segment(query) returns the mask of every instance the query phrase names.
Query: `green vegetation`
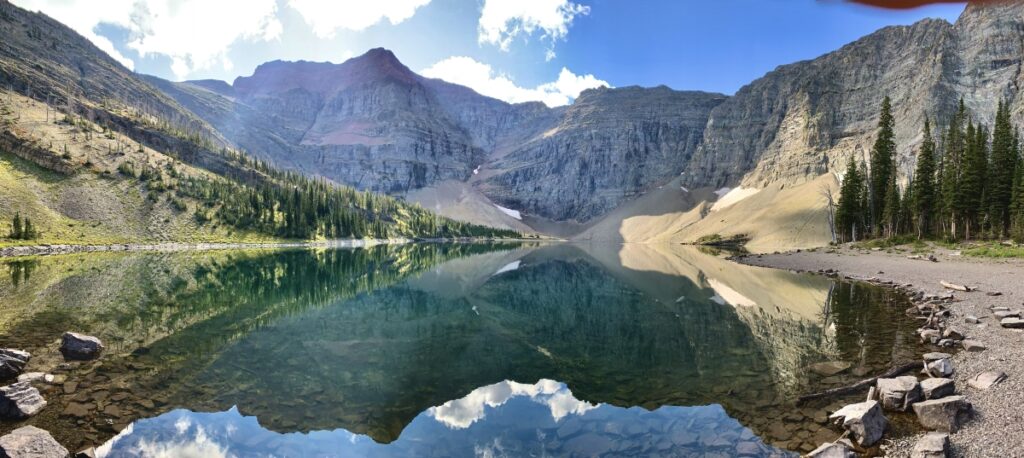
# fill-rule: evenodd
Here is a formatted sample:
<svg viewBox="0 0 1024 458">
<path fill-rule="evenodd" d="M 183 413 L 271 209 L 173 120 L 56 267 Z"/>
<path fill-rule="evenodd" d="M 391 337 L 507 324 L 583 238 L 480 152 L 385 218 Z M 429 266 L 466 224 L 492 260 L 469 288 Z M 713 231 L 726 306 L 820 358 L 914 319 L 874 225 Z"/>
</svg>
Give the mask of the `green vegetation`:
<svg viewBox="0 0 1024 458">
<path fill-rule="evenodd" d="M 890 99 L 885 98 L 882 103 L 878 138 L 871 152 L 870 168 L 851 159 L 842 182 L 836 213 L 837 232 L 840 241 L 854 241 L 882 237 L 875 246 L 891 246 L 912 242 L 916 239 L 943 239 L 951 242 L 1012 238 L 1019 242 L 1024 241 L 1024 164 L 1017 130 L 1011 125 L 1009 108 L 1002 100 L 998 106 L 991 138 L 985 125 L 976 124 L 966 111 L 962 99 L 957 111 L 940 134 L 938 143 L 932 133 L 931 122 L 926 120 L 923 127 L 924 139 L 918 152 L 915 172 L 903 189 L 897 184 Z M 1002 255 L 1023 250 L 1012 247 L 970 249 L 980 253 L 994 250 Z"/>
<path fill-rule="evenodd" d="M 16 213 L 12 221 L 12 228 L 9 234 L 9 238 L 16 240 L 31 240 L 37 238 L 39 234 L 29 218 L 21 218 L 20 213 Z"/>
<path fill-rule="evenodd" d="M 996 258 L 1013 258 L 1024 257 L 1024 246 L 1013 246 L 995 243 L 990 243 L 963 249 L 962 254 L 970 256 Z"/>
<path fill-rule="evenodd" d="M 696 245 L 718 247 L 742 247 L 745 243 L 749 241 L 749 237 L 743 234 L 740 234 L 727 237 L 723 237 L 722 235 L 716 233 L 703 236 L 697 239 Z"/>
</svg>

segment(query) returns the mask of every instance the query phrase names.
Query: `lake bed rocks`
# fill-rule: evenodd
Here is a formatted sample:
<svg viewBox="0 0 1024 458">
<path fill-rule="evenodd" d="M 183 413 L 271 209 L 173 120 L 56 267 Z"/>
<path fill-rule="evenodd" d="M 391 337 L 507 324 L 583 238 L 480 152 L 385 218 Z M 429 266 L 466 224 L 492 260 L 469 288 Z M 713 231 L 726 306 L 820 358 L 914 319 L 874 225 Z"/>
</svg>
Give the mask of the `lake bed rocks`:
<svg viewBox="0 0 1024 458">
<path fill-rule="evenodd" d="M 930 362 L 926 363 L 924 371 L 928 376 L 939 378 L 948 378 L 955 372 L 952 364 L 948 358 L 943 358 Z"/>
<path fill-rule="evenodd" d="M 829 416 L 830 420 L 848 430 L 858 445 L 868 447 L 879 441 L 888 426 L 888 422 L 882 412 L 881 406 L 877 401 L 872 400 L 863 402 L 847 405 Z"/>
<path fill-rule="evenodd" d="M 964 350 L 971 352 L 978 352 L 983 351 L 987 349 L 987 347 L 979 341 L 971 339 L 964 339 L 961 343 Z"/>
<path fill-rule="evenodd" d="M 66 360 L 89 360 L 98 358 L 105 347 L 100 339 L 92 336 L 77 333 L 71 331 L 63 333 L 60 351 Z"/>
<path fill-rule="evenodd" d="M 0 455 L 11 458 L 64 458 L 69 456 L 69 451 L 56 441 L 49 432 L 34 426 L 25 426 L 15 430 L 8 434 L 0 437 Z"/>
<path fill-rule="evenodd" d="M 0 388 L 0 419 L 17 420 L 27 418 L 36 414 L 46 406 L 46 402 L 38 390 L 29 383 L 24 381 L 1 387 Z"/>
<path fill-rule="evenodd" d="M 921 388 L 915 376 L 902 376 L 894 378 L 881 378 L 877 380 L 877 387 L 882 406 L 885 410 L 906 411 L 913 403 L 922 400 L 922 395 Z"/>
<path fill-rule="evenodd" d="M 855 458 L 857 455 L 853 450 L 841 441 L 833 443 L 826 443 L 821 445 L 806 455 L 809 458 Z"/>
<path fill-rule="evenodd" d="M 920 424 L 927 429 L 948 432 L 952 433 L 958 431 L 961 425 L 971 415 L 971 404 L 961 395 L 957 395 L 914 403 L 913 408 Z"/>
<path fill-rule="evenodd" d="M 950 450 L 949 434 L 932 432 L 926 434 L 917 441 L 911 453 L 911 458 L 946 458 L 950 455 Z"/>
<path fill-rule="evenodd" d="M 1000 383 L 1006 379 L 1007 375 L 1001 371 L 988 371 L 976 375 L 968 380 L 968 385 L 973 388 L 981 390 L 988 390 L 993 386 Z"/>
<path fill-rule="evenodd" d="M 31 357 L 30 353 L 20 350 L 8 348 L 2 348 L 0 351 L 0 380 L 3 380 L 15 377 L 21 374 Z"/>
<path fill-rule="evenodd" d="M 826 377 L 834 376 L 847 370 L 854 365 L 850 362 L 844 361 L 827 361 L 809 365 L 808 369 L 816 374 Z"/>
</svg>

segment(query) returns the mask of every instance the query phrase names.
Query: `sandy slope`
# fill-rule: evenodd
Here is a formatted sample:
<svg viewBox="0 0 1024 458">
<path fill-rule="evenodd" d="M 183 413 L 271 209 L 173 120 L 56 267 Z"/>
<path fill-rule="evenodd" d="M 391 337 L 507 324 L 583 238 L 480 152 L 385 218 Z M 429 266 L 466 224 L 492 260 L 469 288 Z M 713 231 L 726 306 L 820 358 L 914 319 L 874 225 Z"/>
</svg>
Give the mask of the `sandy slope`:
<svg viewBox="0 0 1024 458">
<path fill-rule="evenodd" d="M 531 233 L 535 232 L 531 227 L 501 211 L 485 196 L 470 185 L 466 183 L 453 180 L 446 180 L 433 186 L 412 191 L 406 197 L 409 201 L 418 203 L 425 208 L 446 217 L 461 221 L 500 228 L 515 230 L 526 233 Z"/>
</svg>

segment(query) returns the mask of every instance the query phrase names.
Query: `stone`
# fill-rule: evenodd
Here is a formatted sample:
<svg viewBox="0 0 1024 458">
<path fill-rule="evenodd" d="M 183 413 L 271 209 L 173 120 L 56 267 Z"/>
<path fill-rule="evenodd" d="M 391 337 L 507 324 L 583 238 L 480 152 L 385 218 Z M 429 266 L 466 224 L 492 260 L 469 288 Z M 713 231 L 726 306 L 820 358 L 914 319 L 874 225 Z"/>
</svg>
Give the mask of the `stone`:
<svg viewBox="0 0 1024 458">
<path fill-rule="evenodd" d="M 976 340 L 968 339 L 964 339 L 961 343 L 963 347 L 966 351 L 973 352 L 978 352 L 983 351 L 987 349 L 982 343 Z"/>
<path fill-rule="evenodd" d="M 968 380 L 968 385 L 973 388 L 981 390 L 987 390 L 993 386 L 1000 383 L 1006 379 L 1007 375 L 1001 371 L 988 371 L 976 375 Z"/>
<path fill-rule="evenodd" d="M 1009 317 L 1003 318 L 1000 321 L 1001 326 L 1005 328 L 1024 328 L 1024 320 L 1014 317 Z"/>
<path fill-rule="evenodd" d="M 827 362 L 822 362 L 810 365 L 808 368 L 815 373 L 827 377 L 835 375 L 847 370 L 854 365 L 850 362 L 842 361 L 829 361 Z"/>
<path fill-rule="evenodd" d="M 74 458 L 96 458 L 97 456 L 96 451 L 94 447 L 87 447 L 75 453 Z"/>
<path fill-rule="evenodd" d="M 925 373 L 932 377 L 948 378 L 954 373 L 954 369 L 952 364 L 948 358 L 945 358 L 933 361 L 926 364 Z"/>
<path fill-rule="evenodd" d="M 5 348 L 0 349 L 0 380 L 5 380 L 20 375 L 31 357 L 30 353 L 20 350 Z"/>
<path fill-rule="evenodd" d="M 844 444 L 839 442 L 834 443 L 825 443 L 807 454 L 807 458 L 856 458 L 857 455 L 848 447 Z"/>
<path fill-rule="evenodd" d="M 930 352 L 923 354 L 923 358 L 926 362 L 930 362 L 942 359 L 946 359 L 951 358 L 951 354 L 940 352 Z"/>
<path fill-rule="evenodd" d="M 917 441 L 911 453 L 911 458 L 947 458 L 950 453 L 949 435 L 944 433 L 931 432 L 926 434 Z"/>
<path fill-rule="evenodd" d="M 875 400 L 847 405 L 834 413 L 829 418 L 851 433 L 852 437 L 858 445 L 868 447 L 879 441 L 888 426 L 888 422 L 882 412 L 881 405 Z"/>
<path fill-rule="evenodd" d="M 980 321 L 978 317 L 971 315 L 967 315 L 965 318 L 965 323 L 970 324 L 976 324 L 980 323 Z"/>
<path fill-rule="evenodd" d="M 952 379 L 946 378 L 929 378 L 919 382 L 924 400 L 940 398 L 955 394 L 955 383 Z"/>
<path fill-rule="evenodd" d="M 28 382 L 18 382 L 7 386 L 0 387 L 0 418 L 17 420 L 27 418 L 34 415 L 46 406 L 46 402 L 41 395 L 39 391 Z"/>
<path fill-rule="evenodd" d="M 940 331 L 933 329 L 927 329 L 920 331 L 920 334 L 922 341 L 935 343 L 942 337 Z"/>
<path fill-rule="evenodd" d="M 70 453 L 46 431 L 34 426 L 25 426 L 15 430 L 8 434 L 0 437 L 0 456 L 11 458 L 66 458 Z"/>
<path fill-rule="evenodd" d="M 60 351 L 66 360 L 89 360 L 98 358 L 104 348 L 101 340 L 95 337 L 72 332 L 65 332 L 62 337 L 62 341 Z"/>
<path fill-rule="evenodd" d="M 894 378 L 881 378 L 876 381 L 882 406 L 885 410 L 906 411 L 913 403 L 922 399 L 921 389 L 915 376 L 902 376 Z"/>
<path fill-rule="evenodd" d="M 938 430 L 953 433 L 959 429 L 963 422 L 969 418 L 972 406 L 962 395 L 958 395 L 918 402 L 913 405 L 913 409 L 921 425 L 930 430 Z"/>
<path fill-rule="evenodd" d="M 958 329 L 950 327 L 943 331 L 942 337 L 946 339 L 958 340 L 962 340 L 966 337 L 964 333 Z"/>
</svg>

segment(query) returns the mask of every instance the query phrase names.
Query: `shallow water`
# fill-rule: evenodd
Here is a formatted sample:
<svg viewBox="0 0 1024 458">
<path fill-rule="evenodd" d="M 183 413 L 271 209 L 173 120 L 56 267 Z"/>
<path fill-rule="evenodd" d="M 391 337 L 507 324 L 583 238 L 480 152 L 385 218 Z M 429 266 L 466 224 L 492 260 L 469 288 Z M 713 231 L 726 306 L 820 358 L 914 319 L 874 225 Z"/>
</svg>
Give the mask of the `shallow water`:
<svg viewBox="0 0 1024 458">
<path fill-rule="evenodd" d="M 71 449 L 97 445 L 107 456 L 174 454 L 276 456 L 669 455 L 769 456 L 802 451 L 840 435 L 822 422 L 827 405 L 793 406 L 796 396 L 844 384 L 917 356 L 916 323 L 903 316 L 905 298 L 869 285 L 838 283 L 824 277 L 743 266 L 689 247 L 633 245 L 464 245 L 416 244 L 355 249 L 154 253 L 100 253 L 0 261 L 0 345 L 27 348 L 34 355 L 29 370 L 51 372 L 63 381 L 42 388 L 49 406 L 27 422 L 45 428 Z M 107 351 L 97 363 L 64 363 L 55 347 L 65 329 L 95 334 L 107 342 Z M 808 369 L 822 361 L 842 361 L 851 368 L 831 377 Z M 2 433 L 22 424 L 3 423 Z"/>
</svg>

